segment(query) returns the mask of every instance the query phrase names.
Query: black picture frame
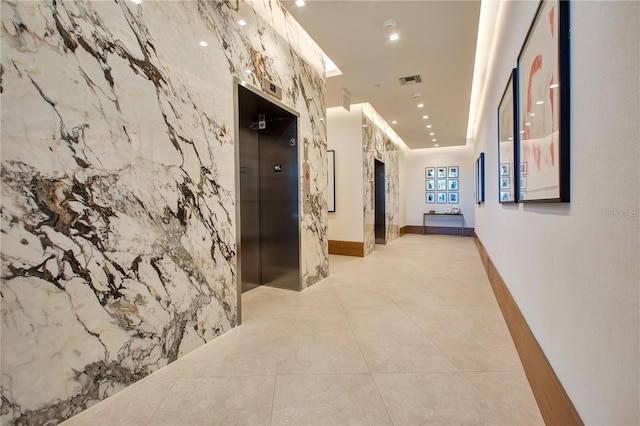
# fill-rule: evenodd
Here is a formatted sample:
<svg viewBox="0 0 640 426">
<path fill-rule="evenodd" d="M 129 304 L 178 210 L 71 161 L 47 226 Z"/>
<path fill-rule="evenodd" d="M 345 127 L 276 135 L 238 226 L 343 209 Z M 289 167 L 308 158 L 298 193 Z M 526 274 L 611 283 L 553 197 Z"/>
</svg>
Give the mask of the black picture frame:
<svg viewBox="0 0 640 426">
<path fill-rule="evenodd" d="M 518 162 L 518 133 L 516 129 L 516 124 L 518 121 L 518 93 L 517 89 L 518 73 L 517 68 L 513 68 L 511 72 L 498 107 L 498 180 L 499 184 L 498 195 L 499 193 L 498 201 L 502 204 L 518 202 L 519 193 L 517 184 L 518 174 L 516 171 Z M 502 182 L 503 178 L 508 178 L 514 184 L 507 188 L 503 187 Z"/>
<path fill-rule="evenodd" d="M 485 157 L 483 151 L 476 160 L 475 165 L 475 177 L 476 191 L 475 189 L 476 204 L 481 204 L 485 202 L 485 188 L 484 179 L 485 173 L 484 169 Z"/>
<path fill-rule="evenodd" d="M 517 122 L 519 163 L 528 163 L 527 171 L 526 190 L 519 191 L 518 202 L 570 202 L 570 71 L 569 38 L 570 32 L 569 9 L 570 2 L 565 0 L 541 0 L 533 19 L 518 58 L 517 92 L 519 117 Z"/>
<path fill-rule="evenodd" d="M 336 197 L 335 188 L 336 190 L 335 181 L 335 150 L 327 150 L 328 162 L 328 167 L 327 171 L 328 179 L 328 202 L 328 212 L 336 212 Z"/>
</svg>

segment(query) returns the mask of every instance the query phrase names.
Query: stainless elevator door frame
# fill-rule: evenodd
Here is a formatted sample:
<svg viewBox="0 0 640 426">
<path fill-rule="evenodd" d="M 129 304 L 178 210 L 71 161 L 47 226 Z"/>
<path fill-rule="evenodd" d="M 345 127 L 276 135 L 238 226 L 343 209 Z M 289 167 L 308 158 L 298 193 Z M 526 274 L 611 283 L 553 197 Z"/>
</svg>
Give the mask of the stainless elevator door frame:
<svg viewBox="0 0 640 426">
<path fill-rule="evenodd" d="M 300 145 L 300 114 L 288 106 L 269 96 L 260 90 L 250 85 L 246 82 L 234 76 L 233 80 L 234 106 L 234 156 L 236 208 L 236 255 L 237 301 L 237 325 L 242 324 L 241 305 L 242 283 L 241 232 L 240 182 L 240 151 L 239 147 L 240 139 L 240 132 L 239 103 L 238 88 L 241 86 L 267 101 L 292 114 L 296 118 L 297 130 L 297 139 L 298 177 L 298 204 L 297 208 L 298 214 L 298 258 L 300 291 L 302 288 L 302 219 L 300 204 L 301 200 L 303 200 L 302 187 L 300 180 L 302 163 Z"/>
</svg>

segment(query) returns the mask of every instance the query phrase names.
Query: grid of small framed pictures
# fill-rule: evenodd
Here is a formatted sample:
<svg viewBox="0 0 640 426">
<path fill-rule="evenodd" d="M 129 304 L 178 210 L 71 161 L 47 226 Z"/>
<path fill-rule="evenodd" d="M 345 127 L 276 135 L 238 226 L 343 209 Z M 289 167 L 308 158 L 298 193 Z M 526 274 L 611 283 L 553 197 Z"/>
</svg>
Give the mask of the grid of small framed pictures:
<svg viewBox="0 0 640 426">
<path fill-rule="evenodd" d="M 459 166 L 449 166 L 447 167 L 425 167 L 425 202 L 428 204 L 459 204 Z"/>
</svg>

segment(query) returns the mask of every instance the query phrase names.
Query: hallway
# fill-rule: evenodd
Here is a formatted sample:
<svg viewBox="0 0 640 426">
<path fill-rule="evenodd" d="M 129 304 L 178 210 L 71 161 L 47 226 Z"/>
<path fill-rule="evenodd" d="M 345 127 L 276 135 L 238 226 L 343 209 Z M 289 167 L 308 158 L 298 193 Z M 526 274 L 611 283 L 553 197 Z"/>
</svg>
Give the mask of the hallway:
<svg viewBox="0 0 640 426">
<path fill-rule="evenodd" d="M 541 417 L 482 266 L 473 239 L 438 235 L 405 235 L 364 258 L 330 256 L 330 277 L 300 293 L 261 287 L 242 295 L 243 325 L 231 331 L 64 423 L 70 425 L 148 425 L 279 424 L 305 425 L 388 424 L 486 424 L 503 425 L 544 424 Z"/>
</svg>

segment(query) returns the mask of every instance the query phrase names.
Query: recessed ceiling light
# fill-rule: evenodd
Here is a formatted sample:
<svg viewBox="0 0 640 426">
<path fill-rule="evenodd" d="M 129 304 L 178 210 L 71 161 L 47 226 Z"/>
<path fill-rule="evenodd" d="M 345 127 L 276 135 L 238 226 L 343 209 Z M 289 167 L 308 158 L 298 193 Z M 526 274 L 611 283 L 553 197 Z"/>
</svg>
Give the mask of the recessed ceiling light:
<svg viewBox="0 0 640 426">
<path fill-rule="evenodd" d="M 252 74 L 252 71 L 250 70 L 246 70 L 244 71 L 248 74 Z"/>
<path fill-rule="evenodd" d="M 295 4 L 297 5 L 295 6 L 302 7 L 306 5 L 304 4 L 306 4 L 304 0 L 296 0 Z"/>
<path fill-rule="evenodd" d="M 435 147 L 439 147 L 439 144 L 434 144 Z"/>
<path fill-rule="evenodd" d="M 429 134 L 430 136 L 434 136 L 436 134 L 434 132 L 430 132 Z"/>
<path fill-rule="evenodd" d="M 535 113 L 530 113 L 531 118 L 532 117 L 535 116 Z"/>
<path fill-rule="evenodd" d="M 397 124 L 397 120 L 393 120 L 392 123 L 393 124 Z"/>
<path fill-rule="evenodd" d="M 532 123 L 528 122 L 524 124 L 527 126 L 530 126 L 531 124 Z"/>
<path fill-rule="evenodd" d="M 382 27 L 385 29 L 389 29 L 394 27 L 398 24 L 397 23 L 394 19 L 387 19 L 389 20 L 385 20 L 382 24 Z"/>
<path fill-rule="evenodd" d="M 526 132 L 523 130 L 518 133 L 523 134 Z"/>
<path fill-rule="evenodd" d="M 368 124 L 363 124 L 363 128 L 364 126 L 366 129 L 367 125 Z"/>
<path fill-rule="evenodd" d="M 421 103 L 417 105 L 418 108 L 422 108 L 425 106 L 423 105 L 425 104 Z"/>
<path fill-rule="evenodd" d="M 248 24 L 247 23 L 244 19 L 242 19 L 238 21 L 238 23 L 240 26 L 244 26 Z"/>
<path fill-rule="evenodd" d="M 208 45 L 209 44 L 205 41 L 201 41 L 200 40 L 199 45 L 203 47 L 207 47 Z"/>
<path fill-rule="evenodd" d="M 142 0 L 131 0 L 133 3 L 138 4 L 138 5 L 142 3 Z"/>
<path fill-rule="evenodd" d="M 510 140 L 510 141 L 514 139 L 511 137 L 509 137 L 508 140 Z"/>
<path fill-rule="evenodd" d="M 432 128 L 432 125 L 427 125 L 426 128 Z"/>
<path fill-rule="evenodd" d="M 432 138 L 432 142 L 436 142 L 438 140 L 434 138 L 433 140 Z"/>
<path fill-rule="evenodd" d="M 396 33 L 389 35 L 389 40 L 391 41 L 395 41 L 399 39 L 399 35 Z"/>
<path fill-rule="evenodd" d="M 428 119 L 429 118 L 428 115 L 424 115 L 423 117 L 422 115 L 422 119 Z"/>
<path fill-rule="evenodd" d="M 537 101 L 536 103 L 537 105 L 541 105 L 544 104 L 544 101 Z"/>
<path fill-rule="evenodd" d="M 553 89 L 559 87 L 559 84 L 554 84 L 550 85 L 550 88 Z"/>
</svg>

